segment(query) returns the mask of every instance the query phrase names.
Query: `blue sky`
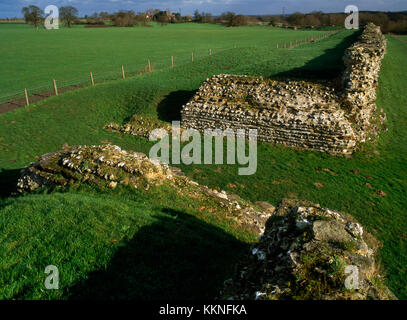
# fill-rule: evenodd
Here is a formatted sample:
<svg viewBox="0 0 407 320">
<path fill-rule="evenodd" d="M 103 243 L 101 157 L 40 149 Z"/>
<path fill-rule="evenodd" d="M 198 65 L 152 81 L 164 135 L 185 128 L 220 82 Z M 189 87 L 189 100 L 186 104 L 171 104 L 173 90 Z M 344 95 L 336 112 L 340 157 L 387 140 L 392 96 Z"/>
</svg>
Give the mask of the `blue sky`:
<svg viewBox="0 0 407 320">
<path fill-rule="evenodd" d="M 407 0 L 161 0 L 52 0 L 0 0 L 0 18 L 21 16 L 21 8 L 31 4 L 37 5 L 43 9 L 48 5 L 54 5 L 58 6 L 71 5 L 77 7 L 81 16 L 95 12 L 106 11 L 113 12 L 121 9 L 139 11 L 143 11 L 148 8 L 153 8 L 164 9 L 169 8 L 173 11 L 178 11 L 181 9 L 182 14 L 192 13 L 196 9 L 203 11 L 210 12 L 215 15 L 227 11 L 233 11 L 237 13 L 250 14 L 272 14 L 281 13 L 284 6 L 288 14 L 296 11 L 309 12 L 318 10 L 326 12 L 336 12 L 343 11 L 346 6 L 350 4 L 358 6 L 360 10 L 402 11 L 407 10 Z"/>
</svg>

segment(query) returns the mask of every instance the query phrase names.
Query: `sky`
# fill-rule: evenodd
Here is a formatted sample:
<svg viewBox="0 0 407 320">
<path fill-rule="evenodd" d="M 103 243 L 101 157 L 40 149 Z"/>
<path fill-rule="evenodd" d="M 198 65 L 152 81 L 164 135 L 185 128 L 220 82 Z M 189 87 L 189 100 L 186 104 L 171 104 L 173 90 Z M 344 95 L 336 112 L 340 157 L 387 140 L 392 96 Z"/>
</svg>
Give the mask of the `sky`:
<svg viewBox="0 0 407 320">
<path fill-rule="evenodd" d="M 58 7 L 69 5 L 76 7 L 79 11 L 80 16 L 102 11 L 112 12 L 120 10 L 131 10 L 139 12 L 149 8 L 155 8 L 164 10 L 168 8 L 173 12 L 179 12 L 181 9 L 181 15 L 191 14 L 197 9 L 201 11 L 209 12 L 216 15 L 226 11 L 231 11 L 243 14 L 281 14 L 284 7 L 286 13 L 292 13 L 297 11 L 305 13 L 314 11 L 335 12 L 343 12 L 347 5 L 356 5 L 360 11 L 366 10 L 379 11 L 403 11 L 407 10 L 407 0 L 0 0 L 0 18 L 22 17 L 21 8 L 32 4 L 38 6 L 44 10 L 47 5 L 55 5 Z"/>
</svg>

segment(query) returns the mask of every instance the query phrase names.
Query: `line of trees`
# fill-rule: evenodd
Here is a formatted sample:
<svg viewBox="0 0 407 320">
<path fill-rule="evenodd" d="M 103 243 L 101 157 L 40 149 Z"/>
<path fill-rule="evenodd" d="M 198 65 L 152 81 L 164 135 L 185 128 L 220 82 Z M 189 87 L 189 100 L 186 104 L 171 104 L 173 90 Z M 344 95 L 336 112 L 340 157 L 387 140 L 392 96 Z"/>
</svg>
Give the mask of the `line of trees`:
<svg viewBox="0 0 407 320">
<path fill-rule="evenodd" d="M 199 10 L 195 10 L 193 17 L 193 22 L 202 23 L 214 23 L 215 20 L 212 14 L 211 13 L 201 12 L 197 11 Z"/>
<path fill-rule="evenodd" d="M 183 17 L 180 13 L 176 12 L 171 13 L 170 10 L 149 9 L 144 12 L 136 13 L 131 10 L 126 11 L 122 10 L 111 14 L 104 11 L 100 13 L 96 12 L 89 16 L 87 14 L 82 20 L 78 18 L 78 11 L 75 7 L 69 6 L 59 8 L 60 19 L 67 27 L 71 27 L 75 24 L 100 25 L 104 25 L 108 22 L 115 26 L 121 27 L 144 26 L 149 26 L 149 22 L 154 21 L 164 26 L 170 23 L 183 23 L 187 22 L 206 23 L 217 23 L 232 27 L 235 26 L 243 26 L 249 24 L 249 22 L 260 22 L 254 17 L 249 17 L 242 15 L 237 15 L 232 12 L 227 12 L 216 18 L 211 13 L 195 11 L 193 16 L 187 15 Z M 22 9 L 26 23 L 32 24 L 38 28 L 44 21 L 44 11 L 35 5 L 31 5 Z"/>
<path fill-rule="evenodd" d="M 236 15 L 235 13 L 231 12 L 227 12 L 222 14 L 221 15 L 218 19 L 218 22 L 227 26 L 232 27 L 240 26 L 244 26 L 249 24 L 249 18 L 246 16 L 240 14 Z"/>
<path fill-rule="evenodd" d="M 43 24 L 45 19 L 43 10 L 37 6 L 33 5 L 31 5 L 22 8 L 22 14 L 24 15 L 24 19 L 26 23 L 31 24 L 38 29 L 39 26 Z M 59 8 L 59 20 L 63 22 L 67 27 L 71 27 L 77 19 L 78 11 L 75 7 L 69 6 L 64 6 Z"/>
<path fill-rule="evenodd" d="M 104 11 L 88 16 L 86 15 L 84 20 L 78 19 L 78 11 L 75 7 L 69 6 L 64 6 L 59 9 L 60 17 L 60 21 L 70 28 L 75 24 L 104 25 L 108 22 L 115 26 L 123 27 L 142 26 L 150 26 L 150 22 L 154 21 L 164 26 L 170 23 L 183 23 L 187 22 L 204 23 L 212 23 L 221 24 L 229 27 L 244 26 L 250 24 L 267 24 L 279 27 L 308 28 L 312 27 L 331 26 L 343 27 L 346 17 L 345 13 L 325 13 L 318 11 L 306 14 L 297 12 L 287 16 L 278 15 L 246 16 L 232 12 L 226 12 L 215 18 L 211 13 L 195 11 L 193 15 L 187 15 L 183 17 L 180 13 L 175 12 L 171 13 L 169 9 L 164 10 L 154 9 L 149 9 L 143 12 L 137 13 L 131 10 L 127 11 L 122 10 L 111 14 Z M 359 12 L 359 20 L 362 25 L 371 22 L 381 26 L 383 33 L 407 33 L 407 12 L 396 13 L 392 12 L 387 13 L 381 12 Z M 44 22 L 44 13 L 38 6 L 31 5 L 22 9 L 26 23 L 32 24 L 37 28 Z"/>
<path fill-rule="evenodd" d="M 44 12 L 38 7 L 34 5 L 30 5 L 30 6 L 22 8 L 22 12 L 26 23 L 34 25 L 37 29 L 41 23 L 43 23 L 44 17 L 43 19 Z"/>
<path fill-rule="evenodd" d="M 115 26 L 123 27 L 142 26 L 150 26 L 150 22 L 154 21 L 164 26 L 170 23 L 176 23 L 185 22 L 183 17 L 181 17 L 180 13 L 170 13 L 170 9 L 164 10 L 166 11 L 155 9 L 149 9 L 144 12 L 137 13 L 131 10 L 126 11 L 122 10 L 118 12 L 111 14 L 104 12 L 97 13 L 97 12 L 90 16 L 85 15 L 86 24 L 105 24 L 105 22 L 109 21 Z"/>
<path fill-rule="evenodd" d="M 290 26 L 302 28 L 307 27 L 334 26 L 343 27 L 345 22 L 346 16 L 344 13 L 331 13 L 315 12 L 307 14 L 297 12 L 287 16 L 281 16 L 277 15 L 273 16 L 265 16 L 262 18 L 268 20 L 271 25 L 278 26 Z M 395 33 L 407 33 L 407 14 L 403 13 L 395 13 L 391 12 L 387 13 L 381 12 L 359 12 L 359 21 L 361 25 L 367 24 L 368 22 L 372 22 L 377 25 L 379 25 L 384 33 L 392 32 Z"/>
<path fill-rule="evenodd" d="M 368 22 L 372 22 L 377 25 L 381 26 L 382 31 L 385 33 L 392 33 L 407 34 L 407 14 L 399 13 L 385 13 L 379 12 L 375 13 L 363 12 L 360 15 L 360 20 L 364 25 Z"/>
</svg>

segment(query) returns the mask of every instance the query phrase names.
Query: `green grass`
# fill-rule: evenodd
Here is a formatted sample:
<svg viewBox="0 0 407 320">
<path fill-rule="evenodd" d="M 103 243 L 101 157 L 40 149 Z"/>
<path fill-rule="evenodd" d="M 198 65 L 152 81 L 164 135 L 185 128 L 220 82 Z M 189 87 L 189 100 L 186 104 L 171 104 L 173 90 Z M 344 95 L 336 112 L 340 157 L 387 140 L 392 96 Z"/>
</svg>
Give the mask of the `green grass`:
<svg viewBox="0 0 407 320">
<path fill-rule="evenodd" d="M 2 265 L 2 297 L 17 298 L 66 298 L 84 290 L 85 298 L 97 293 L 87 284 L 115 283 L 100 294 L 107 298 L 123 290 L 123 297 L 140 297 L 140 292 L 129 292 L 141 284 L 149 289 L 146 297 L 156 298 L 163 285 L 163 297 L 172 293 L 164 284 L 170 277 L 176 283 L 182 283 L 182 278 L 191 271 L 180 274 L 169 271 L 157 279 L 158 274 L 140 278 L 149 268 L 140 267 L 142 273 L 133 272 L 127 279 L 124 275 L 113 276 L 123 267 L 119 261 L 134 261 L 139 253 L 138 243 L 153 250 L 162 245 L 156 238 L 145 241 L 143 230 L 165 230 L 164 234 L 170 233 L 176 227 L 160 220 L 169 202 L 186 220 L 192 219 L 195 234 L 201 227 L 215 229 L 209 238 L 199 233 L 194 248 L 205 238 L 209 246 L 220 243 L 218 235 L 226 237 L 225 248 L 237 247 L 236 252 L 243 252 L 250 235 L 243 233 L 244 239 L 227 225 L 198 215 L 197 211 L 189 208 L 171 192 L 163 192 L 156 211 L 151 208 L 157 196 L 142 193 L 135 195 L 125 192 L 99 195 L 95 190 L 76 191 L 9 198 L 8 193 L 22 167 L 35 160 L 35 156 L 60 149 L 63 144 L 98 144 L 107 140 L 124 148 L 148 153 L 151 144 L 144 139 L 105 131 L 101 128 L 108 122 L 124 123 L 134 113 L 168 121 L 179 117 L 179 107 L 186 101 L 208 76 L 222 72 L 280 77 L 286 75 L 318 79 L 330 77 L 340 72 L 343 51 L 355 37 L 349 32 L 342 32 L 328 39 L 291 50 L 278 50 L 273 46 L 241 47 L 220 52 L 195 62 L 126 80 L 108 83 L 72 92 L 43 101 L 35 105 L 0 115 L 0 162 L 2 186 L 1 192 L 6 198 L 0 212 L 2 248 L 11 248 L 16 239 L 24 239 L 26 246 L 32 248 L 28 260 L 22 251 L 10 251 Z M 346 211 L 354 216 L 384 243 L 380 256 L 388 277 L 387 283 L 399 298 L 407 298 L 407 250 L 407 223 L 405 218 L 407 129 L 404 91 L 407 84 L 406 46 L 398 40 L 389 38 L 388 53 L 383 63 L 377 102 L 387 113 L 389 130 L 382 133 L 377 146 L 368 146 L 350 159 L 334 157 L 321 153 L 297 150 L 260 143 L 258 149 L 258 170 L 254 176 L 237 176 L 238 166 L 181 166 L 188 176 L 201 183 L 219 187 L 254 201 L 265 200 L 277 205 L 281 198 L 295 196 L 299 198 L 314 201 L 332 209 Z M 46 247 L 42 243 L 54 243 L 54 255 L 68 274 L 63 291 L 54 293 L 40 292 L 37 286 L 44 277 L 43 270 L 51 259 Z M 130 226 L 128 240 L 122 240 L 123 250 L 106 244 L 111 238 L 81 231 L 76 219 L 80 219 L 92 229 L 102 228 L 112 235 L 120 231 L 123 224 Z M 220 283 L 217 272 L 207 273 L 205 290 L 195 287 L 182 288 L 177 297 L 212 297 Z M 170 261 L 176 255 L 181 269 L 191 270 L 190 264 L 201 268 L 202 256 L 192 254 L 185 266 L 182 256 L 184 243 L 180 243 L 180 250 L 171 251 Z M 228 269 L 237 260 L 229 256 L 221 261 L 209 263 L 210 267 L 223 265 Z M 55 223 L 55 214 L 62 218 L 56 228 L 47 233 L 41 232 L 45 225 Z M 219 251 L 198 250 L 209 262 L 216 258 Z M 108 215 L 114 215 L 121 222 L 112 226 Z M 161 259 L 142 255 L 148 264 Z M 69 236 L 69 227 L 79 231 L 74 239 Z M 388 197 L 378 197 L 376 190 L 387 192 Z M 193 272 L 190 282 L 195 284 L 199 276 Z M 335 175 L 319 169 L 328 168 L 339 175 Z M 27 279 L 23 278 L 27 269 L 32 270 Z M 172 241 L 179 243 L 176 236 L 168 235 Z M 315 182 L 323 183 L 323 188 L 314 187 Z M 73 248 L 78 248 L 78 255 L 73 254 Z M 118 282 L 126 284 L 117 289 Z M 139 207 L 139 196 L 144 206 Z M 350 170 L 360 170 L 356 175 Z M 36 228 L 27 227 L 28 222 Z M 365 184 L 369 182 L 373 190 Z M 213 26 L 201 26 L 205 29 Z M 121 210 L 112 210 L 116 206 Z"/>
<path fill-rule="evenodd" d="M 7 24 L 5 23 L 10 24 L 19 24 L 24 23 L 24 20 L 13 20 L 9 21 L 5 20 L 1 20 L 3 21 L 0 21 L 1 24 Z"/>
<path fill-rule="evenodd" d="M 95 299 L 182 299 L 206 299 L 216 296 L 223 281 L 233 270 L 234 263 L 248 250 L 248 243 L 256 240 L 254 236 L 242 232 L 224 219 L 199 211 L 199 203 L 183 197 L 175 197 L 170 188 L 162 187 L 144 192 L 130 192 L 124 189 L 106 194 L 97 193 L 88 187 L 84 190 L 72 190 L 68 193 L 38 194 L 0 202 L 1 213 L 0 224 L 2 249 L 0 253 L 0 298 L 5 299 L 78 299 L 82 298 Z M 60 290 L 45 290 L 43 285 L 46 275 L 44 271 L 47 265 L 58 266 L 60 277 Z"/>
<path fill-rule="evenodd" d="M 304 39 L 322 33 L 318 31 L 294 31 L 263 27 L 228 28 L 219 25 L 173 24 L 163 27 L 155 24 L 151 27 L 117 28 L 86 28 L 78 26 L 71 29 L 65 28 L 54 30 L 36 29 L 29 25 L 11 25 L 2 24 L 0 28 L 0 37 L 5 44 L 0 47 L 0 72 L 2 76 L 0 80 L 0 97 L 28 89 L 45 86 L 52 87 L 52 79 L 56 79 L 59 85 L 69 83 L 71 79 L 88 82 L 89 72 L 93 71 L 96 82 L 107 78 L 121 78 L 121 65 L 125 65 L 125 70 L 133 72 L 144 70 L 147 64 L 147 59 L 151 60 L 153 68 L 160 68 L 170 65 L 170 57 L 174 55 L 174 63 L 180 64 L 190 61 L 193 50 L 196 58 L 208 55 L 209 47 L 214 54 L 220 50 L 232 48 L 236 45 L 240 47 L 254 46 L 269 47 L 275 47 L 278 42 Z"/>
</svg>

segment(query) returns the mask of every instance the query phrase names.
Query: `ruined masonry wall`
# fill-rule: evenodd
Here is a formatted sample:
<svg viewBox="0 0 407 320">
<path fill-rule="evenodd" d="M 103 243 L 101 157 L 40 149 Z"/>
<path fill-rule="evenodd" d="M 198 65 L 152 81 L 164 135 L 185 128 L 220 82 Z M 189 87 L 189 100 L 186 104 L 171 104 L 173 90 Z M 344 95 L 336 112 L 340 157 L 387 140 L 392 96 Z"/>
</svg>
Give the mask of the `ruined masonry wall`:
<svg viewBox="0 0 407 320">
<path fill-rule="evenodd" d="M 319 84 L 300 81 L 275 81 L 258 77 L 226 75 L 216 75 L 206 81 L 195 96 L 181 110 L 182 127 L 197 129 L 202 132 L 206 129 L 258 129 L 258 140 L 272 143 L 321 151 L 333 154 L 352 154 L 359 142 L 365 141 L 371 125 L 370 121 L 376 110 L 376 91 L 381 62 L 385 53 L 386 41 L 379 28 L 371 24 L 366 27 L 359 40 L 345 52 L 344 60 L 346 69 L 342 75 L 343 90 L 339 91 L 331 84 Z"/>
</svg>

